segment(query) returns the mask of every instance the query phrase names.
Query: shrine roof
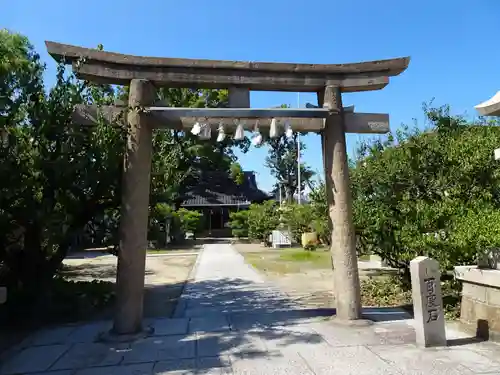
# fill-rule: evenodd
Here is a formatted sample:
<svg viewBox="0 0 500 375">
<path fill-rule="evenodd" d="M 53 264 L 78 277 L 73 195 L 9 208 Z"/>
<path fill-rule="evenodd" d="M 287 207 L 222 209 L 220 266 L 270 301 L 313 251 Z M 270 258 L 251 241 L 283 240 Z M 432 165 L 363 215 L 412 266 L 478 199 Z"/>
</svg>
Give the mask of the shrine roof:
<svg viewBox="0 0 500 375">
<path fill-rule="evenodd" d="M 207 172 L 202 174 L 198 183 L 185 193 L 181 205 L 183 207 L 198 207 L 221 206 L 247 206 L 252 203 L 259 202 L 273 198 L 258 188 L 255 180 L 255 176 L 254 172 L 248 171 L 244 171 L 244 181 L 240 186 L 224 172 L 215 172 Z"/>
</svg>

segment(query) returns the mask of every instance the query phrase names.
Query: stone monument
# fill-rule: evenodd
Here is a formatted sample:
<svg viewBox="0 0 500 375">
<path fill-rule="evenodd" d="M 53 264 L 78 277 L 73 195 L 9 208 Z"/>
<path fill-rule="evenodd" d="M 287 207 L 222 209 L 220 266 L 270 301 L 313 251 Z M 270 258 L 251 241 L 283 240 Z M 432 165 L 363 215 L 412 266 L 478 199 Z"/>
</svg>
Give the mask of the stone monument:
<svg viewBox="0 0 500 375">
<path fill-rule="evenodd" d="M 444 313 L 443 306 L 441 288 L 439 264 L 436 260 L 424 256 L 420 256 L 412 260 L 410 264 L 414 318 L 417 344 L 424 347 L 439 346 L 446 346 L 446 339 Z"/>
</svg>

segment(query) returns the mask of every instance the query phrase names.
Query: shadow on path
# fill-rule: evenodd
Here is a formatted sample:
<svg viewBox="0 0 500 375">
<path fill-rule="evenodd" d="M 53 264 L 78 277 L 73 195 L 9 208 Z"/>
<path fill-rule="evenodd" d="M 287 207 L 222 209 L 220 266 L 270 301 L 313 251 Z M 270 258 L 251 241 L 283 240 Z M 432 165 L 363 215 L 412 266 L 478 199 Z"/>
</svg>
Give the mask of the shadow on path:
<svg viewBox="0 0 500 375">
<path fill-rule="evenodd" d="M 299 374 L 304 375 L 342 373 L 363 375 L 376 374 L 427 373 L 439 364 L 440 373 L 449 373 L 462 364 L 481 364 L 483 370 L 500 369 L 500 364 L 463 346 L 466 354 L 452 350 L 419 352 L 415 345 L 415 333 L 408 321 L 409 315 L 400 309 L 369 308 L 364 310 L 366 317 L 385 323 L 362 327 L 346 327 L 328 319 L 335 314 L 335 309 L 310 309 L 299 305 L 245 264 L 243 258 L 228 246 L 211 247 L 208 252 L 204 250 L 198 260 L 190 282 L 184 288 L 173 318 L 150 316 L 143 322 L 155 330 L 151 336 L 126 343 L 114 344 L 99 342 L 99 335 L 112 327 L 110 321 L 61 326 L 41 331 L 24 341 L 18 353 L 5 362 L 0 371 L 0 375 L 9 375 L 29 373 L 48 374 L 52 371 L 62 370 L 56 375 L 147 374 Z M 149 286 L 148 291 L 156 298 L 161 298 L 163 286 Z M 495 350 L 483 346 L 481 350 Z"/>
<path fill-rule="evenodd" d="M 198 281 L 186 285 L 174 318 L 147 318 L 144 323 L 154 328 L 154 335 L 125 344 L 108 344 L 97 341 L 99 334 L 111 328 L 111 322 L 107 321 L 59 326 L 40 331 L 23 342 L 18 353 L 6 362 L 0 373 L 4 375 L 9 374 L 63 370 L 73 370 L 93 369 L 97 375 L 106 369 L 122 373 L 157 374 L 173 371 L 204 371 L 245 366 L 258 360 L 273 366 L 296 356 L 299 350 L 325 352 L 332 349 L 332 345 L 358 345 L 359 339 L 369 344 L 380 345 L 384 343 L 412 341 L 411 332 L 406 330 L 406 339 L 390 337 L 385 333 L 376 333 L 369 327 L 355 329 L 328 324 L 325 320 L 335 314 L 335 309 L 310 309 L 298 307 L 278 290 L 265 283 L 257 283 L 242 279 L 221 278 L 213 280 Z M 301 374 L 310 374 L 303 360 L 299 369 Z M 148 289 L 163 288 L 160 286 L 152 286 Z"/>
</svg>

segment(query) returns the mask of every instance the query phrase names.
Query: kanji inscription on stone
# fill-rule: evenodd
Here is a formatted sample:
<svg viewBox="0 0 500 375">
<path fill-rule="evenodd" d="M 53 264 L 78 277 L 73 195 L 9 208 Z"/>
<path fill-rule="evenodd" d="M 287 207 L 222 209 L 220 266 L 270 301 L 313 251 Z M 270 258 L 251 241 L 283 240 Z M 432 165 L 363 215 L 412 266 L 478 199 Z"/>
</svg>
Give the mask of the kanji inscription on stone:
<svg viewBox="0 0 500 375">
<path fill-rule="evenodd" d="M 444 318 L 440 279 L 440 274 L 439 265 L 436 260 L 426 257 L 421 256 L 414 259 L 410 262 L 410 267 L 412 283 L 412 293 L 414 312 L 414 319 L 417 344 L 425 347 L 436 346 L 446 346 L 445 322 Z"/>
</svg>

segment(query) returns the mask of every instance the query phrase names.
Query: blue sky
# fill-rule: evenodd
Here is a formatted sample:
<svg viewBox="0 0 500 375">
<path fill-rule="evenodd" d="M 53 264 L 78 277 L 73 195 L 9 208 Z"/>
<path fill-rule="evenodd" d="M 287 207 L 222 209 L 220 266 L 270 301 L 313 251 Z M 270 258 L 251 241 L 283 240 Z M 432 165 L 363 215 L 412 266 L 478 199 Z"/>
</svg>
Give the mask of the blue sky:
<svg viewBox="0 0 500 375">
<path fill-rule="evenodd" d="M 344 95 L 344 105 L 354 104 L 358 112 L 378 112 L 391 114 L 391 128 L 395 129 L 402 123 L 412 124 L 414 118 L 422 122 L 422 102 L 435 98 L 435 104 L 449 104 L 454 113 L 475 116 L 473 106 L 489 98 L 500 89 L 500 0 L 426 0 L 412 1 L 334 0 L 322 1 L 276 0 L 232 1 L 228 0 L 192 1 L 154 0 L 136 2 L 129 0 L 87 0 L 83 2 L 18 0 L 4 2 L 0 16 L 0 25 L 28 36 L 49 66 L 49 74 L 53 75 L 55 65 L 45 52 L 44 41 L 49 40 L 89 47 L 102 43 L 106 50 L 132 54 L 171 57 L 314 63 L 341 63 L 409 56 L 411 60 L 408 71 L 392 79 L 388 87 L 380 91 Z M 252 148 L 248 154 L 239 156 L 244 169 L 255 170 L 261 188 L 270 189 L 274 181 L 264 166 L 267 150 Z M 251 97 L 252 107 L 267 107 L 284 103 L 297 107 L 297 93 L 254 92 Z M 303 160 L 320 173 L 322 155 L 318 136 L 312 134 L 303 138 L 306 144 Z M 348 151 L 352 152 L 359 140 L 366 136 L 348 135 Z M 301 104 L 316 101 L 315 95 L 301 94 Z"/>
</svg>

